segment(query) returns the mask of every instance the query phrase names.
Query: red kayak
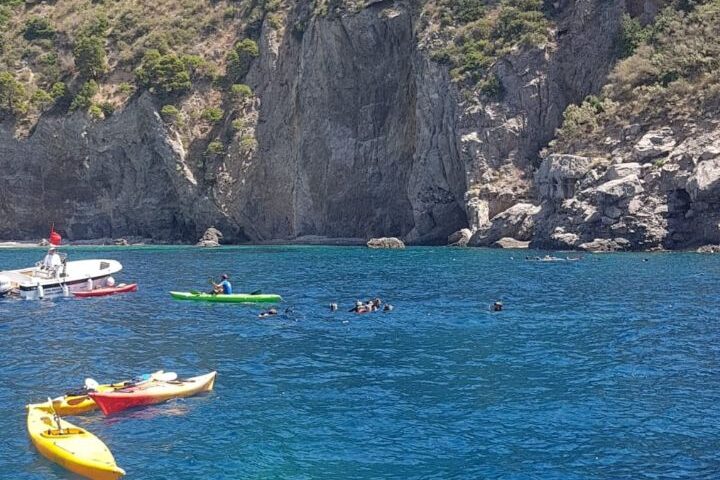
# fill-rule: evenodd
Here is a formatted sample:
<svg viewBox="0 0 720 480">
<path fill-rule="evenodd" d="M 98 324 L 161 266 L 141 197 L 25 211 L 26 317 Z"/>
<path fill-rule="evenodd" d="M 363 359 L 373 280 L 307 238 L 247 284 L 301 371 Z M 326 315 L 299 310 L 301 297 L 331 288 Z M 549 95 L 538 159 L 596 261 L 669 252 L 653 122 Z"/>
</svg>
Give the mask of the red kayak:
<svg viewBox="0 0 720 480">
<path fill-rule="evenodd" d="M 104 392 L 92 392 L 88 395 L 99 405 L 105 415 L 121 411 L 129 408 L 154 404 L 176 398 L 188 397 L 202 392 L 206 392 L 213 389 L 216 372 L 211 372 L 207 374 L 182 380 L 168 381 L 152 381 L 117 390 Z"/>
<path fill-rule="evenodd" d="M 111 295 L 119 293 L 133 292 L 137 291 L 138 287 L 136 283 L 131 283 L 133 284 L 122 285 L 115 287 L 100 288 L 88 291 L 81 291 L 73 292 L 74 296 L 83 298 L 88 297 L 97 297 Z"/>
</svg>

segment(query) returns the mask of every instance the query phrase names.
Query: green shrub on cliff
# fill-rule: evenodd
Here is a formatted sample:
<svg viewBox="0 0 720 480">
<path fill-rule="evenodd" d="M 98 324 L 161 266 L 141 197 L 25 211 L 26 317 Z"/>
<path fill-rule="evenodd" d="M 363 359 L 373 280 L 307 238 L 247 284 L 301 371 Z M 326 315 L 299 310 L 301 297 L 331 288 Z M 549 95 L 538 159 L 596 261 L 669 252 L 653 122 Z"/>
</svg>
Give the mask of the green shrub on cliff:
<svg viewBox="0 0 720 480">
<path fill-rule="evenodd" d="M 569 106 L 564 114 L 564 121 L 552 150 L 557 152 L 587 154 L 605 149 L 604 142 L 609 138 L 623 138 L 623 128 L 628 124 L 655 125 L 690 124 L 702 119 L 712 118 L 720 114 L 720 0 L 710 0 L 703 3 L 694 3 L 688 14 L 675 2 L 659 14 L 654 23 L 643 28 L 641 32 L 634 23 L 625 33 L 632 55 L 617 63 L 599 97 L 590 97 L 582 104 Z"/>
<path fill-rule="evenodd" d="M 236 44 L 234 48 L 227 54 L 227 76 L 229 80 L 234 81 L 243 79 L 247 74 L 254 59 L 259 56 L 259 50 L 256 42 L 250 39 L 245 39 Z"/>
<path fill-rule="evenodd" d="M 87 36 L 82 35 L 77 39 L 73 48 L 73 54 L 75 58 L 75 64 L 78 69 L 80 74 L 85 78 L 97 78 L 107 71 L 107 61 L 103 38 L 95 35 Z"/>
<path fill-rule="evenodd" d="M 236 101 L 240 101 L 253 95 L 252 89 L 248 85 L 242 84 L 233 84 L 231 87 L 231 93 L 233 97 Z"/>
<path fill-rule="evenodd" d="M 157 50 L 151 49 L 146 52 L 143 58 L 141 66 L 135 70 L 135 75 L 139 83 L 160 94 L 177 94 L 187 91 L 191 86 L 190 71 L 180 57 L 173 53 L 163 55 Z"/>
<path fill-rule="evenodd" d="M 526 48 L 541 45 L 549 40 L 550 24 L 542 10 L 542 0 L 504 0 L 497 4 L 472 0 L 452 1 L 448 0 L 440 4 L 444 9 L 439 14 L 441 25 L 445 23 L 456 28 L 447 30 L 453 34 L 442 46 L 436 47 L 431 51 L 431 58 L 436 61 L 450 65 L 452 78 L 468 87 L 480 89 L 484 95 L 497 95 L 500 91 L 494 91 L 498 86 L 492 78 L 486 78 L 488 72 L 499 57 L 509 54 L 518 47 Z"/>
<path fill-rule="evenodd" d="M 12 73 L 8 72 L 0 72 L 0 109 L 7 113 L 14 114 L 20 114 L 25 112 L 27 108 L 26 104 L 27 98 L 26 88 L 18 81 Z"/>
<path fill-rule="evenodd" d="M 259 53 L 258 45 L 252 39 L 258 37 L 262 26 L 285 18 L 289 5 L 285 0 L 217 0 L 202 2 L 191 0 L 156 0 L 149 2 L 106 0 L 66 0 L 62 1 L 0 0 L 0 71 L 21 72 L 16 78 L 29 95 L 41 89 L 52 96 L 50 86 L 62 80 L 73 86 L 73 94 L 89 79 L 106 82 L 94 97 L 98 107 L 107 101 L 116 105 L 129 100 L 132 91 L 115 88 L 114 81 L 127 79 L 127 74 L 137 71 L 136 85 L 161 95 L 180 95 L 193 88 L 193 84 L 205 88 L 210 81 L 217 90 L 224 90 L 230 98 L 229 86 L 242 80 Z M 74 96 L 59 95 L 58 107 L 69 108 Z M 72 108 L 76 109 L 88 104 L 82 92 Z M 25 103 L 16 105 L 15 111 L 35 106 L 26 95 Z M 28 131 L 37 116 L 29 115 L 23 119 Z M 200 116 L 188 115 L 189 121 L 198 121 Z M 230 50 L 230 66 L 226 65 L 226 55 Z M 155 49 L 159 55 L 145 53 Z M 277 16 L 273 21 L 268 14 Z M 229 78 L 225 78 L 226 66 Z"/>
<path fill-rule="evenodd" d="M 244 130 L 247 126 L 247 121 L 244 119 L 240 118 L 240 119 L 233 120 L 231 123 L 232 128 L 236 131 L 240 131 Z"/>
<path fill-rule="evenodd" d="M 219 123 L 222 119 L 224 115 L 224 111 L 217 107 L 209 107 L 203 111 L 201 117 L 205 120 L 210 123 Z"/>
<path fill-rule="evenodd" d="M 452 9 L 455 19 L 462 23 L 467 23 L 481 19 L 485 14 L 485 2 L 482 0 L 455 0 L 452 4 Z"/>
<path fill-rule="evenodd" d="M 4 31 L 5 26 L 9 21 L 12 16 L 12 11 L 9 7 L 0 5 L 0 32 Z"/>
<path fill-rule="evenodd" d="M 30 99 L 31 104 L 37 108 L 42 111 L 49 107 L 54 101 L 53 96 L 47 92 L 41 89 L 37 89 L 32 95 Z"/>
<path fill-rule="evenodd" d="M 222 142 L 218 140 L 214 140 L 209 143 L 206 149 L 206 154 L 209 155 L 220 155 L 224 153 L 224 146 Z"/>
<path fill-rule="evenodd" d="M 565 111 L 563 115 L 564 120 L 562 125 L 557 134 L 560 139 L 567 141 L 580 138 L 596 131 L 603 121 L 603 114 L 610 113 L 614 110 L 614 105 L 612 101 L 608 99 L 601 99 L 595 96 L 589 96 L 579 105 L 570 105 Z"/>
<path fill-rule="evenodd" d="M 161 109 L 160 114 L 164 121 L 169 124 L 173 125 L 177 127 L 182 127 L 186 125 L 180 110 L 173 105 L 164 105 Z"/>
<path fill-rule="evenodd" d="M 54 28 L 48 19 L 41 17 L 32 17 L 26 21 L 23 35 L 25 39 L 30 41 L 38 39 L 53 39 L 56 33 Z"/>
<path fill-rule="evenodd" d="M 88 108 L 87 112 L 90 118 L 94 120 L 101 120 L 105 118 L 105 116 L 103 110 L 100 106 L 93 104 L 88 107 Z"/>
<path fill-rule="evenodd" d="M 87 110 L 92 104 L 92 100 L 99 89 L 98 83 L 93 80 L 89 80 L 83 85 L 75 96 L 70 106 L 70 111 L 81 110 Z"/>
<path fill-rule="evenodd" d="M 631 17 L 627 14 L 624 14 L 622 20 L 621 39 L 620 44 L 621 56 L 625 58 L 630 56 L 634 53 L 638 46 L 646 42 L 651 38 L 652 30 L 650 27 L 643 27 L 637 19 Z"/>
<path fill-rule="evenodd" d="M 256 139 L 253 135 L 249 134 L 244 134 L 240 139 L 239 145 L 241 149 L 245 152 L 249 152 L 253 151 L 257 148 L 258 144 Z"/>
<path fill-rule="evenodd" d="M 492 34 L 492 38 L 501 44 L 500 50 L 510 49 L 517 45 L 532 46 L 541 44 L 548 40 L 548 33 L 549 23 L 542 11 L 542 0 L 507 0 L 502 3 Z"/>
<path fill-rule="evenodd" d="M 52 86 L 50 90 L 50 94 L 55 101 L 67 95 L 67 88 L 64 82 L 55 82 Z"/>
<path fill-rule="evenodd" d="M 163 119 L 169 122 L 175 121 L 179 117 L 180 111 L 173 105 L 164 105 L 161 109 L 160 113 Z"/>
<path fill-rule="evenodd" d="M 478 82 L 477 87 L 481 94 L 487 97 L 495 99 L 499 99 L 503 96 L 504 91 L 502 83 L 500 79 L 497 75 L 493 74 L 483 79 Z"/>
<path fill-rule="evenodd" d="M 109 19 L 105 15 L 101 13 L 88 21 L 82 28 L 80 32 L 80 36 L 86 36 L 105 37 L 110 26 Z"/>
</svg>

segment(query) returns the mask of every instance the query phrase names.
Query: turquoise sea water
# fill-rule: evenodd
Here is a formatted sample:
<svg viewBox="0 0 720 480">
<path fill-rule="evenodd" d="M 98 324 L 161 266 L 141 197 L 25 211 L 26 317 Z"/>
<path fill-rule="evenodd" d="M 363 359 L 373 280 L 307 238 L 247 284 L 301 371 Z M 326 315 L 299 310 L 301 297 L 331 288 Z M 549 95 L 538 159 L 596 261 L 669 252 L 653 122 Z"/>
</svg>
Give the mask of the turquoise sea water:
<svg viewBox="0 0 720 480">
<path fill-rule="evenodd" d="M 126 267 L 118 281 L 139 281 L 140 292 L 107 298 L 0 302 L 0 409 L 5 439 L 0 443 L 0 479 L 78 478 L 40 457 L 27 438 L 23 405 L 80 385 L 87 376 L 106 382 L 160 369 L 177 371 L 182 377 L 217 370 L 216 390 L 208 394 L 104 417 L 98 412 L 69 420 L 92 431 L 106 443 L 129 479 L 481 479 L 590 479 L 719 478 L 720 463 L 720 257 L 691 254 L 635 254 L 589 255 L 577 263 L 524 262 L 525 253 L 474 249 L 412 248 L 402 251 L 374 251 L 362 248 L 283 247 L 244 247 L 213 250 L 173 247 L 71 249 L 71 259 L 113 257 Z M 207 277 L 230 273 L 236 290 L 283 294 L 282 316 L 258 319 L 262 307 L 172 301 L 167 290 L 207 289 Z M 0 270 L 28 266 L 42 257 L 41 250 L 0 250 Z M 347 312 L 355 300 L 378 296 L 396 306 L 394 312 L 356 315 Z M 493 314 L 487 307 L 496 299 L 503 299 L 506 310 Z M 341 310 L 332 314 L 326 305 L 339 302 Z"/>
</svg>

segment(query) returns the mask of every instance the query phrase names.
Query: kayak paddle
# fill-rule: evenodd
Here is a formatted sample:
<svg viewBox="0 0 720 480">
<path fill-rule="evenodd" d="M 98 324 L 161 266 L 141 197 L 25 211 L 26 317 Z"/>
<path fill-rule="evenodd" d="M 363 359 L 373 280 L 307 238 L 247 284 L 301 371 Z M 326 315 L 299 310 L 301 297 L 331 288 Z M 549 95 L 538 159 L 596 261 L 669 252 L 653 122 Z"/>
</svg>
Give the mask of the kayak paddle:
<svg viewBox="0 0 720 480">
<path fill-rule="evenodd" d="M 58 431 L 61 435 L 63 433 L 63 429 L 60 421 L 60 417 L 54 409 L 52 399 L 48 396 L 49 410 L 53 417 L 56 423 L 57 423 Z"/>
<path fill-rule="evenodd" d="M 95 390 L 98 388 L 99 384 L 97 381 L 91 378 L 86 378 L 84 383 L 85 389 L 90 390 Z"/>
</svg>

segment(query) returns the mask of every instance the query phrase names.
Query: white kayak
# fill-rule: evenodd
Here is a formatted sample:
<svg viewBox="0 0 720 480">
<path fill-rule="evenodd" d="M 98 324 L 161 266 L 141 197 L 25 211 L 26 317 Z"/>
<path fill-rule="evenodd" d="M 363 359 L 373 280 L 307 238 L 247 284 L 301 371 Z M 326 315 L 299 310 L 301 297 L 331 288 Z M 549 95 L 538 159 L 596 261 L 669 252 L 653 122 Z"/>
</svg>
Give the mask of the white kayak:
<svg viewBox="0 0 720 480">
<path fill-rule="evenodd" d="M 92 284 L 93 288 L 102 288 L 106 286 L 105 281 L 108 277 L 122 271 L 122 266 L 117 260 L 98 259 L 88 260 L 68 261 L 53 269 L 44 269 L 38 266 L 15 270 L 0 271 L 0 275 L 3 285 L 8 285 L 24 299 L 39 299 L 52 296 L 72 296 L 73 292 L 88 290 L 88 285 Z"/>
</svg>

